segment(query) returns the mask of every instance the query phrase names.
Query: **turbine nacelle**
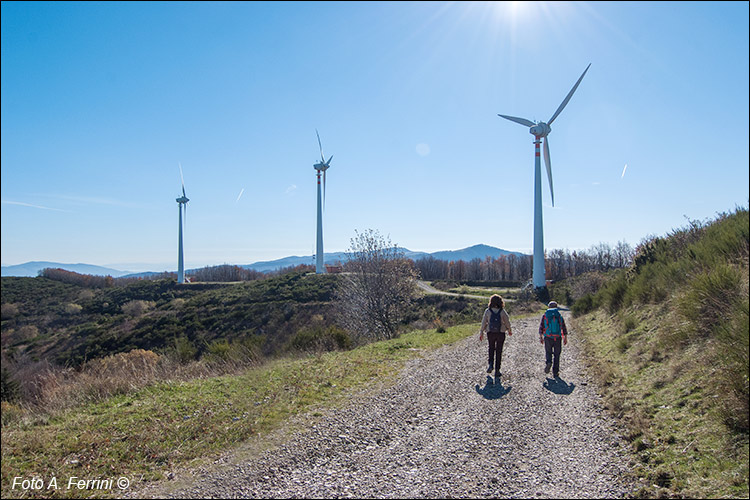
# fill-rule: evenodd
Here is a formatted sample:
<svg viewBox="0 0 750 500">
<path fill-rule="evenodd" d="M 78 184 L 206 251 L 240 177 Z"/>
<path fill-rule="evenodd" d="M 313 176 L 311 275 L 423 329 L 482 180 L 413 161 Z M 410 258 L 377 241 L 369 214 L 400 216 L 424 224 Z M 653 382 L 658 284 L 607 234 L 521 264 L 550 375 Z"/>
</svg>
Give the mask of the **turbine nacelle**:
<svg viewBox="0 0 750 500">
<path fill-rule="evenodd" d="M 535 125 L 529 128 L 529 132 L 536 137 L 546 137 L 551 131 L 551 127 L 547 123 L 543 122 L 539 122 Z"/>
<path fill-rule="evenodd" d="M 189 199 L 185 196 L 184 195 L 181 197 L 176 199 L 177 202 L 183 204 L 189 202 Z"/>
<path fill-rule="evenodd" d="M 331 161 L 332 157 L 325 163 L 317 163 L 313 165 L 313 168 L 319 171 L 324 172 L 329 168 L 330 168 L 329 162 Z"/>
</svg>

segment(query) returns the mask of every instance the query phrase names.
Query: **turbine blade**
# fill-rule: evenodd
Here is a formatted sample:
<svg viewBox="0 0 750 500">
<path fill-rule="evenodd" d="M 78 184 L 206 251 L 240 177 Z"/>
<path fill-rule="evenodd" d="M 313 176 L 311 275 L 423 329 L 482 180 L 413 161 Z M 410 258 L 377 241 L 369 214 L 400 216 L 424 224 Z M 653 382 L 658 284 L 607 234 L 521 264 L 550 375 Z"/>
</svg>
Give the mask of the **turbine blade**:
<svg viewBox="0 0 750 500">
<path fill-rule="evenodd" d="M 590 62 L 589 64 L 573 87 L 568 94 L 552 117 L 548 122 L 548 125 L 551 125 L 552 123 L 561 112 L 567 104 L 579 85 L 589 68 L 591 64 Z"/>
<path fill-rule="evenodd" d="M 330 166 L 330 163 L 333 157 L 333 154 L 326 163 L 326 165 Z"/>
<path fill-rule="evenodd" d="M 554 206 L 554 196 L 552 175 L 551 168 L 551 163 L 549 149 L 549 139 L 547 135 L 544 139 L 544 144 L 543 148 L 544 152 L 544 159 L 546 167 L 548 178 L 550 190 L 552 201 L 552 206 Z"/>
<path fill-rule="evenodd" d="M 319 144 L 320 151 L 321 155 L 321 161 L 324 162 L 324 157 L 322 149 L 322 146 L 318 131 L 316 128 L 316 133 Z"/>
<path fill-rule="evenodd" d="M 186 196 L 185 193 L 184 180 L 183 173 L 180 162 L 178 162 L 178 166 L 179 166 L 181 180 L 182 186 L 182 190 L 183 196 L 187 197 Z"/>
<path fill-rule="evenodd" d="M 502 117 L 508 120 L 524 125 L 530 127 L 534 127 L 535 123 L 523 118 L 520 118 L 506 115 L 498 114 L 498 116 Z"/>
</svg>

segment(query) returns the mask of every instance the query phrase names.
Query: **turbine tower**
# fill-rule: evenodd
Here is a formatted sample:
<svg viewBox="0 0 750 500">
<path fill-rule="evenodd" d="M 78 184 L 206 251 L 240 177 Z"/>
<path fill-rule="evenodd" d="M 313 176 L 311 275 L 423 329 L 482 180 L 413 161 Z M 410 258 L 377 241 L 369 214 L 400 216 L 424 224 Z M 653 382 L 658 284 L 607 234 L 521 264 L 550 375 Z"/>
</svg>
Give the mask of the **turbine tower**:
<svg viewBox="0 0 750 500">
<path fill-rule="evenodd" d="M 536 123 L 527 119 L 499 114 L 498 116 L 525 126 L 529 127 L 529 131 L 535 138 L 534 142 L 535 148 L 534 202 L 534 226 L 533 271 L 532 282 L 536 289 L 546 289 L 542 213 L 542 200 L 540 150 L 541 139 L 544 138 L 544 157 L 552 202 L 554 207 L 554 197 L 548 135 L 551 131 L 550 126 L 566 106 L 588 70 L 591 64 L 589 64 L 558 108 L 547 123 L 541 121 Z"/>
<path fill-rule="evenodd" d="M 316 133 L 319 144 L 321 159 L 319 163 L 314 164 L 314 169 L 318 172 L 316 173 L 317 181 L 317 237 L 316 260 L 316 274 L 325 273 L 324 260 L 323 238 L 322 219 L 322 215 L 325 198 L 325 187 L 326 171 L 330 166 L 333 155 L 326 162 L 323 153 L 322 146 L 317 128 Z M 322 176 L 323 193 L 321 198 L 321 174 Z"/>
<path fill-rule="evenodd" d="M 178 244 L 178 283 L 185 283 L 184 271 L 183 250 L 183 208 L 186 216 L 186 206 L 189 200 L 186 196 L 185 191 L 183 174 L 181 164 L 178 163 L 180 169 L 180 173 L 182 184 L 182 196 L 176 199 L 179 210 L 179 221 Z"/>
</svg>

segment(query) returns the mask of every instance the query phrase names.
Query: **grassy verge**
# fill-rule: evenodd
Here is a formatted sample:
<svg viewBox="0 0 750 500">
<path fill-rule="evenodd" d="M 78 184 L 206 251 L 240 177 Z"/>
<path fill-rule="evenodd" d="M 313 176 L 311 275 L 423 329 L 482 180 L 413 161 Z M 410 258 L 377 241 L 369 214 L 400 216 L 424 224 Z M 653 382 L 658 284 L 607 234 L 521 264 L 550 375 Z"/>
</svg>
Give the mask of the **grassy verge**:
<svg viewBox="0 0 750 500">
<path fill-rule="evenodd" d="M 391 379 L 407 359 L 420 355 L 422 351 L 448 344 L 475 333 L 477 325 L 454 326 L 441 333 L 431 330 L 406 334 L 396 339 L 370 344 L 350 351 L 333 352 L 296 359 L 275 360 L 236 376 L 217 377 L 186 382 L 159 382 L 131 394 L 110 397 L 101 402 L 69 409 L 56 414 L 9 419 L 2 432 L 2 498 L 106 497 L 119 494 L 117 479 L 124 476 L 132 485 L 140 481 L 160 480 L 171 469 L 207 460 L 260 433 L 267 433 L 283 424 L 290 417 L 339 401 L 364 382 Z M 70 478 L 92 481 L 82 489 L 68 486 Z"/>
<path fill-rule="evenodd" d="M 642 480 L 642 486 L 635 496 L 645 498 L 667 497 L 690 498 L 748 498 L 748 434 L 728 432 L 721 406 L 716 404 L 722 389 L 716 382 L 721 368 L 721 355 L 715 343 L 685 343 L 677 354 L 668 348 L 670 342 L 684 331 L 684 322 L 663 304 L 634 307 L 622 310 L 617 314 L 609 314 L 601 309 L 574 320 L 574 327 L 582 334 L 589 365 L 600 383 L 607 406 L 623 423 L 628 432 L 626 436 L 639 460 L 635 472 Z"/>
</svg>

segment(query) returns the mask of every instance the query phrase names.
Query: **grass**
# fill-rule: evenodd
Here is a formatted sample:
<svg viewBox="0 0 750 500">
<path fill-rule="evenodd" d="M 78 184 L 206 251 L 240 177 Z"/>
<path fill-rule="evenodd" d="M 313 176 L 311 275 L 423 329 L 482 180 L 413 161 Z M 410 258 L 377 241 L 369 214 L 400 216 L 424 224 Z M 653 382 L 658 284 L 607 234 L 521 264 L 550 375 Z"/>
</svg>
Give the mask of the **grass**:
<svg viewBox="0 0 750 500">
<path fill-rule="evenodd" d="M 721 369 L 716 344 L 695 343 L 685 345 L 678 353 L 666 349 L 662 337 L 684 327 L 684 320 L 666 304 L 630 308 L 620 314 L 608 314 L 605 308 L 588 315 L 574 319 L 573 327 L 583 335 L 588 365 L 601 384 L 608 409 L 620 419 L 639 461 L 634 472 L 644 481 L 641 488 L 635 493 L 636 497 L 650 498 L 669 496 L 695 498 L 748 498 L 748 434 L 728 432 L 720 401 L 723 389 L 716 376 Z"/>
<path fill-rule="evenodd" d="M 2 442 L 2 498 L 106 497 L 119 494 L 117 487 L 79 490 L 67 488 L 68 478 L 93 479 L 128 478 L 131 484 L 162 479 L 171 469 L 203 463 L 255 436 L 267 433 L 281 426 L 291 417 L 324 406 L 335 405 L 367 381 L 391 381 L 406 360 L 424 351 L 457 341 L 476 332 L 476 324 L 448 327 L 443 334 L 432 330 L 409 333 L 395 339 L 366 345 L 350 351 L 332 352 L 295 359 L 279 359 L 248 370 L 242 374 L 182 382 L 158 382 L 132 393 L 109 397 L 99 402 L 68 409 L 55 414 L 27 415 L 14 406 L 4 403 Z M 47 487 L 52 477 L 56 478 L 58 489 L 12 489 L 14 477 L 25 479 L 41 478 Z"/>
</svg>

